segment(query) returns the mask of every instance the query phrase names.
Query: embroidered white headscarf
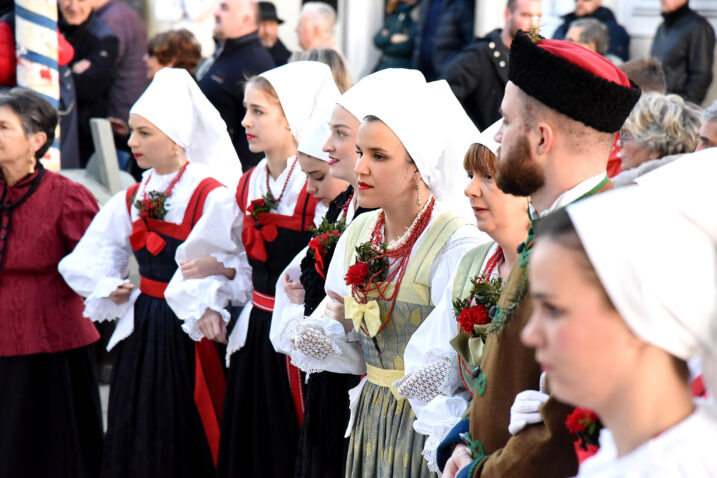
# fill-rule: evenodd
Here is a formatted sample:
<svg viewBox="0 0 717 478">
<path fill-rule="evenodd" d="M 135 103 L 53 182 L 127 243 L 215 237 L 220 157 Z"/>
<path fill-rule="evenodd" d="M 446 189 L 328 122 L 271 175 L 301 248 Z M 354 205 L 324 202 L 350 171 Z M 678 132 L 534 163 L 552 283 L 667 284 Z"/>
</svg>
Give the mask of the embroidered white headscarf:
<svg viewBox="0 0 717 478">
<path fill-rule="evenodd" d="M 704 382 L 712 394 L 717 392 L 717 217 L 714 211 L 714 179 L 717 175 L 717 149 L 710 149 L 678 159 L 637 179 L 638 184 L 602 194 L 568 206 L 567 210 L 589 257 L 609 297 L 629 327 L 637 336 L 683 360 L 697 356 L 702 359 Z M 670 273 L 670 266 L 678 266 L 681 275 L 676 280 Z"/>
<path fill-rule="evenodd" d="M 209 168 L 214 178 L 220 181 L 230 188 L 235 188 L 242 174 L 242 167 L 228 133 L 226 125 L 219 113 L 203 94 L 194 80 L 185 69 L 163 68 L 157 72 L 149 86 L 132 107 L 129 113 L 141 116 L 153 124 L 185 151 L 185 156 L 189 162 L 203 164 Z"/>
<path fill-rule="evenodd" d="M 270 82 L 278 97 L 292 133 L 298 144 L 302 139 L 302 134 L 316 106 L 324 104 L 328 101 L 334 101 L 339 94 L 330 69 L 326 64 L 314 61 L 299 61 L 289 63 L 267 71 L 259 75 Z"/>
</svg>

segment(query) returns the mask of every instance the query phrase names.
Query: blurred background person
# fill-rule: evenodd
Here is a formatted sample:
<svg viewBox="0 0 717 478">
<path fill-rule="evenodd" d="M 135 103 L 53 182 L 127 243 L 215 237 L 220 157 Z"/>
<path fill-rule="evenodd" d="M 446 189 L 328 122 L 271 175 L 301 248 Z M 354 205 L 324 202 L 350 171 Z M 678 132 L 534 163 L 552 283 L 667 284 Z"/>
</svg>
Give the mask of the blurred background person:
<svg viewBox="0 0 717 478">
<path fill-rule="evenodd" d="M 388 68 L 411 68 L 416 31 L 416 24 L 420 10 L 416 0 L 390 0 L 387 7 L 387 16 L 383 27 L 374 37 L 374 45 L 383 52 L 377 70 Z"/>
<path fill-rule="evenodd" d="M 193 33 L 186 29 L 179 29 L 159 33 L 152 37 L 149 42 L 146 56 L 145 55 L 146 76 L 149 80 L 153 79 L 156 72 L 165 67 L 186 69 L 193 76 L 201 59 L 201 46 Z"/>
<path fill-rule="evenodd" d="M 715 44 L 715 33 L 708 20 L 689 8 L 687 0 L 661 0 L 661 8 L 664 21 L 659 26 L 653 40 L 650 55 L 658 58 L 662 63 L 667 82 L 667 91 L 681 96 L 685 99 L 696 104 L 701 104 L 713 79 L 713 69 Z"/>
<path fill-rule="evenodd" d="M 628 61 L 629 57 L 629 49 L 630 37 L 624 27 L 617 23 L 614 13 L 608 8 L 602 6 L 602 0 L 575 0 L 575 10 L 563 16 L 563 22 L 553 34 L 553 39 L 563 39 L 568 40 L 567 34 L 574 21 L 581 19 L 594 19 L 604 24 L 608 31 L 609 44 L 606 49 L 609 54 L 619 57 L 623 61 Z M 603 52 L 599 54 L 606 56 Z"/>
<path fill-rule="evenodd" d="M 413 67 L 419 69 L 429 82 L 439 78 L 448 64 L 468 45 L 474 40 L 474 16 L 475 2 L 471 0 L 422 0 L 420 7 L 420 16 L 416 30 L 416 38 L 413 55 Z"/>
<path fill-rule="evenodd" d="M 274 60 L 275 64 L 279 66 L 287 63 L 291 53 L 278 37 L 278 27 L 285 22 L 278 17 L 275 5 L 271 2 L 265 1 L 259 1 L 259 26 L 258 33 L 260 41 L 270 54 Z"/>
<path fill-rule="evenodd" d="M 94 149 L 89 122 L 90 118 L 106 118 L 108 114 L 110 89 L 112 85 L 119 45 L 119 39 L 113 30 L 93 14 L 93 0 L 58 0 L 60 16 L 58 23 L 59 29 L 74 49 L 75 53 L 70 65 L 75 86 L 77 105 L 79 151 L 80 166 L 85 167 Z"/>
<path fill-rule="evenodd" d="M 635 84 L 644 92 L 654 92 L 666 94 L 666 78 L 660 60 L 652 57 L 642 59 L 629 61 L 622 64 L 620 68 L 628 77 Z"/>
<path fill-rule="evenodd" d="M 701 112 L 700 108 L 693 104 L 685 101 L 680 97 L 674 94 L 662 95 L 658 93 L 647 92 L 643 94 L 624 124 L 620 132 L 620 141 L 622 148 L 622 170 L 628 170 L 636 167 L 647 161 L 661 158 L 670 155 L 693 152 L 697 146 Z"/>
<path fill-rule="evenodd" d="M 330 48 L 338 50 L 334 35 L 334 30 L 336 22 L 336 12 L 334 8 L 323 2 L 312 1 L 304 3 L 302 8 L 296 28 L 299 44 L 303 50 L 319 48 Z"/>
<path fill-rule="evenodd" d="M 701 116 L 702 122 L 699 132 L 698 145 L 696 149 L 697 151 L 709 148 L 717 147 L 717 101 L 715 101 L 703 111 Z"/>
<path fill-rule="evenodd" d="M 331 49 L 312 49 L 304 51 L 294 52 L 289 59 L 289 62 L 302 61 L 315 61 L 323 63 L 330 67 L 334 81 L 340 93 L 347 91 L 353 84 L 353 80 L 347 64 L 343 56 L 335 50 Z"/>
<path fill-rule="evenodd" d="M 606 26 L 598 20 L 591 18 L 584 18 L 573 21 L 565 36 L 565 40 L 570 42 L 577 43 L 605 57 L 618 66 L 624 62 L 621 58 L 608 52 L 608 48 L 610 39 L 608 30 Z"/>
<path fill-rule="evenodd" d="M 248 170 L 259 162 L 263 155 L 250 151 L 244 127 L 241 122 L 246 112 L 243 102 L 243 84 L 247 78 L 257 75 L 274 67 L 274 60 L 260 42 L 258 34 L 258 4 L 252 0 L 220 0 L 215 16 L 216 22 L 214 33 L 218 41 L 218 47 L 213 56 L 200 65 L 195 74 L 201 90 L 221 115 L 225 123 L 244 171 Z"/>
<path fill-rule="evenodd" d="M 88 190 L 58 174 L 45 170 L 39 160 L 53 142 L 57 123 L 57 112 L 49 103 L 30 90 L 17 88 L 0 94 L 0 194 L 2 201 L 0 208 L 0 335 L 0 421 L 0 475 L 70 478 L 99 476 L 102 435 L 100 399 L 94 367 L 92 345 L 100 336 L 90 321 L 83 317 L 84 301 L 70 289 L 58 272 L 58 261 L 73 250 L 98 210 L 96 201 Z"/>
<path fill-rule="evenodd" d="M 535 21 L 539 23 L 542 13 L 542 0 L 508 0 L 504 12 L 505 27 L 501 29 L 495 29 L 482 38 L 477 39 L 448 66 L 443 75 L 470 118 L 481 132 L 500 118 L 499 110 L 508 78 L 509 52 L 513 39 L 518 30 L 528 31 Z"/>
</svg>

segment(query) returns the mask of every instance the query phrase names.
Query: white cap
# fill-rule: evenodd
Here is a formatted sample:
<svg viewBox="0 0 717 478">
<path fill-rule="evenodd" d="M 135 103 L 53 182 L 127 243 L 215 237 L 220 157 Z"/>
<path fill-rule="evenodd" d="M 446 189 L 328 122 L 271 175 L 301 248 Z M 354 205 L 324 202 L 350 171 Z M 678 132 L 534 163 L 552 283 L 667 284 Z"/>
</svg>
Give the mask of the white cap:
<svg viewBox="0 0 717 478">
<path fill-rule="evenodd" d="M 323 104 L 328 101 L 335 101 L 339 94 L 330 69 L 326 64 L 314 61 L 298 61 L 289 63 L 267 71 L 259 75 L 270 82 L 278 97 L 292 133 L 297 142 L 301 142 L 303 132 L 317 104 Z"/>
<path fill-rule="evenodd" d="M 194 80 L 185 69 L 163 68 L 157 72 L 149 86 L 132 107 L 129 113 L 141 116 L 153 124 L 185 151 L 185 156 L 189 162 L 203 164 L 209 168 L 215 178 L 231 188 L 236 187 L 242 173 L 241 164 L 228 134 L 226 125 L 219 113 L 203 94 Z"/>
</svg>

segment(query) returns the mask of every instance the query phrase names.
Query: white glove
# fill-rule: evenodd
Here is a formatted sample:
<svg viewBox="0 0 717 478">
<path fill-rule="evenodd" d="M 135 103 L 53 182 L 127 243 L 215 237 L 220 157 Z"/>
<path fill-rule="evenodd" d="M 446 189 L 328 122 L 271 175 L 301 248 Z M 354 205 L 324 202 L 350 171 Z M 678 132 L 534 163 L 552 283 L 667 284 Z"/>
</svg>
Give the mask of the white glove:
<svg viewBox="0 0 717 478">
<path fill-rule="evenodd" d="M 331 353 L 338 353 L 339 349 L 333 338 L 327 336 L 321 327 L 309 324 L 305 324 L 300 322 L 293 337 L 294 344 L 297 350 L 308 356 L 318 360 L 325 360 Z"/>
<path fill-rule="evenodd" d="M 427 403 L 440 394 L 447 395 L 446 384 L 450 375 L 451 361 L 448 357 L 442 360 L 429 363 L 416 370 L 409 372 L 400 379 L 394 382 L 393 385 L 398 388 L 398 395 L 411 399 L 418 399 Z"/>
<path fill-rule="evenodd" d="M 518 393 L 511 409 L 511 417 L 508 429 L 512 435 L 516 435 L 528 425 L 542 422 L 542 417 L 539 410 L 548 399 L 549 395 L 543 392 L 545 389 L 545 372 L 542 372 L 540 380 L 540 391 L 528 390 Z"/>
</svg>

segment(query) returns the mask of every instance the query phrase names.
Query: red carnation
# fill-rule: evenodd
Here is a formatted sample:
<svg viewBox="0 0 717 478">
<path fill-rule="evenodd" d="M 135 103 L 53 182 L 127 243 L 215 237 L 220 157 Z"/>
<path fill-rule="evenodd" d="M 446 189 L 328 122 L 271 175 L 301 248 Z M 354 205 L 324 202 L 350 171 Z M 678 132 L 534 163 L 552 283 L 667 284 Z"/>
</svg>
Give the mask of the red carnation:
<svg viewBox="0 0 717 478">
<path fill-rule="evenodd" d="M 357 262 L 349 268 L 345 276 L 345 281 L 347 285 L 363 286 L 364 283 L 369 272 L 369 268 L 367 263 L 363 262 Z"/>
<path fill-rule="evenodd" d="M 486 307 L 482 305 L 478 305 L 463 309 L 457 319 L 461 328 L 469 336 L 474 329 L 474 325 L 482 325 L 487 324 L 491 321 L 488 316 L 488 312 Z"/>
<path fill-rule="evenodd" d="M 318 237 L 315 237 L 310 240 L 308 244 L 309 248 L 313 250 L 315 255 L 318 256 L 322 254 L 323 249 L 323 245 L 319 239 Z"/>
<path fill-rule="evenodd" d="M 597 415 L 591 410 L 586 408 L 578 407 L 571 414 L 567 416 L 565 423 L 566 427 L 570 433 L 577 434 L 586 431 L 590 425 L 598 421 Z"/>
</svg>

